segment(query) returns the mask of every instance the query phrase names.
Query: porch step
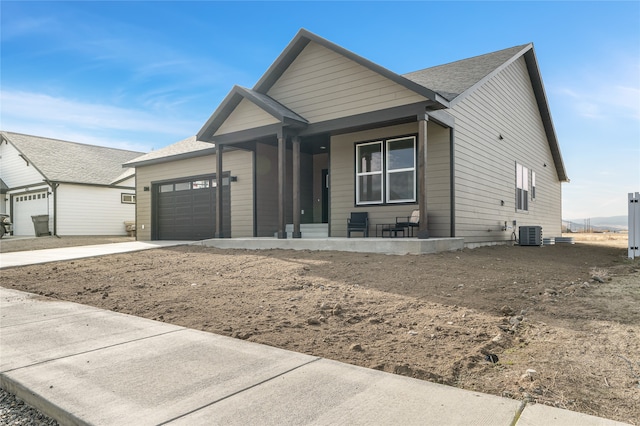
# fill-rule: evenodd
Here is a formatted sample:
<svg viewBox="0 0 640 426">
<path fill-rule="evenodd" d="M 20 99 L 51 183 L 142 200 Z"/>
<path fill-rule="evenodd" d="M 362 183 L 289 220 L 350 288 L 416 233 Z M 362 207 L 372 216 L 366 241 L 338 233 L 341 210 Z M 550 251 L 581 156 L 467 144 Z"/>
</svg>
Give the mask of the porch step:
<svg viewBox="0 0 640 426">
<path fill-rule="evenodd" d="M 314 223 L 312 224 L 301 224 L 301 238 L 328 238 L 328 224 L 324 223 Z M 286 227 L 287 238 L 292 238 L 293 228 L 293 224 L 287 224 Z"/>
</svg>

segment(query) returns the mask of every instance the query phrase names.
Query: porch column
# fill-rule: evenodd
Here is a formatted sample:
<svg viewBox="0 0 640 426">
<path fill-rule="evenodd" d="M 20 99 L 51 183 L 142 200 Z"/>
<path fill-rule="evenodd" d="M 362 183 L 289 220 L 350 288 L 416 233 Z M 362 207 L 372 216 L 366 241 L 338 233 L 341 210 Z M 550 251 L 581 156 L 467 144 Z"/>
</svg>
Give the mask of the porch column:
<svg viewBox="0 0 640 426">
<path fill-rule="evenodd" d="M 429 238 L 428 228 L 427 205 L 427 133 L 428 115 L 425 113 L 418 114 L 418 171 L 417 175 L 418 183 L 418 206 L 420 213 L 420 218 L 417 235 L 418 239 L 424 239 Z"/>
<path fill-rule="evenodd" d="M 278 229 L 277 234 L 279 239 L 287 239 L 286 230 L 286 152 L 286 137 L 283 132 L 278 134 L 278 204 L 279 208 L 278 223 Z"/>
<path fill-rule="evenodd" d="M 295 136 L 292 141 L 293 183 L 293 238 L 301 238 L 301 234 L 300 225 L 301 221 L 300 190 L 300 136 Z"/>
<path fill-rule="evenodd" d="M 225 238 L 223 227 L 223 178 L 222 180 L 223 163 L 222 159 L 223 153 L 223 145 L 216 142 L 216 200 L 215 211 L 216 215 L 215 220 L 215 232 L 216 238 Z"/>
</svg>

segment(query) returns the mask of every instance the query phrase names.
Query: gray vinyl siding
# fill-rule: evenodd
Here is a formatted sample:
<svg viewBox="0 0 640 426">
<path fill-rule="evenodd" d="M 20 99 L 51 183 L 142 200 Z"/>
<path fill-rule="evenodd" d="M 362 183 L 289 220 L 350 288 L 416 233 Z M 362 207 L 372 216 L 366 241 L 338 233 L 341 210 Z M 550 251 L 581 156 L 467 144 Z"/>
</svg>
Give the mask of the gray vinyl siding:
<svg viewBox="0 0 640 426">
<path fill-rule="evenodd" d="M 220 135 L 273 124 L 280 122 L 277 119 L 254 104 L 250 101 L 243 99 L 216 132 L 215 135 Z"/>
<path fill-rule="evenodd" d="M 425 98 L 357 63 L 314 42 L 310 42 L 267 93 L 271 97 L 303 117 L 312 123 L 423 101 Z"/>
<path fill-rule="evenodd" d="M 136 224 L 138 240 L 151 240 L 151 191 L 144 191 L 144 187 L 151 187 L 152 182 L 178 179 L 186 177 L 216 173 L 216 155 L 211 155 L 204 156 L 136 168 Z M 232 175 L 237 177 L 237 182 L 231 182 L 231 217 L 232 237 L 253 237 L 253 154 L 249 151 L 238 151 L 223 152 L 223 169 Z"/>
<path fill-rule="evenodd" d="M 409 216 L 411 211 L 418 208 L 417 204 L 377 205 L 355 206 L 355 143 L 360 142 L 417 133 L 417 122 L 394 126 L 335 136 L 331 138 L 330 207 L 331 236 L 336 237 L 346 236 L 346 223 L 351 211 L 368 211 L 370 220 L 370 236 L 375 236 L 376 224 L 395 222 L 396 217 Z M 450 233 L 450 191 L 449 130 L 429 121 L 427 134 L 428 144 L 427 179 L 428 227 L 431 237 L 448 237 Z"/>
<path fill-rule="evenodd" d="M 455 117 L 455 154 L 456 236 L 465 238 L 465 243 L 510 240 L 512 230 L 502 231 L 505 220 L 509 227 L 514 219 L 518 225 L 541 225 L 545 235 L 552 236 L 561 235 L 561 184 L 558 178 L 524 60 L 520 58 L 483 85 L 476 91 L 448 111 Z M 529 169 L 529 212 L 516 211 L 516 162 Z M 537 181 L 536 200 L 531 200 L 531 171 L 535 172 Z"/>
</svg>

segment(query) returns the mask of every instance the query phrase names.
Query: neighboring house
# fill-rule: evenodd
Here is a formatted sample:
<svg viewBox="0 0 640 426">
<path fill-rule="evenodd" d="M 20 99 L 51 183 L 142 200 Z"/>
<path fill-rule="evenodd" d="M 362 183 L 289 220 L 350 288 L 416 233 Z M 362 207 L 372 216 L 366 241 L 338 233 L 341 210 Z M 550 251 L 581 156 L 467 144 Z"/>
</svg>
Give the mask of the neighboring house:
<svg viewBox="0 0 640 426">
<path fill-rule="evenodd" d="M 545 236 L 561 235 L 561 182 L 568 182 L 532 43 L 403 75 L 399 75 L 307 31 L 301 30 L 252 89 L 235 86 L 195 137 L 126 163 L 137 170 L 137 213 L 139 239 L 168 239 L 226 237 L 300 236 L 307 224 L 323 224 L 329 237 L 347 236 L 347 219 L 351 212 L 369 212 L 371 235 L 375 234 L 378 224 L 390 223 L 418 208 L 421 214 L 417 237 L 464 237 L 466 244 L 509 241 L 520 225 L 540 225 Z M 187 223 L 197 211 L 203 213 L 196 223 L 207 223 L 207 232 L 200 233 Z M 198 195 L 205 187 L 210 189 L 207 201 Z M 293 224 L 293 235 L 286 231 Z"/>
<path fill-rule="evenodd" d="M 45 226 L 49 234 L 65 236 L 80 235 L 126 235 L 124 221 L 133 221 L 135 217 L 135 169 L 122 169 L 123 163 L 144 153 L 76 143 L 3 131 L 0 134 L 0 178 L 4 185 L 2 190 L 3 206 L 13 222 L 13 236 L 33 236 L 37 231 L 31 216 L 38 216 L 40 227 Z"/>
</svg>

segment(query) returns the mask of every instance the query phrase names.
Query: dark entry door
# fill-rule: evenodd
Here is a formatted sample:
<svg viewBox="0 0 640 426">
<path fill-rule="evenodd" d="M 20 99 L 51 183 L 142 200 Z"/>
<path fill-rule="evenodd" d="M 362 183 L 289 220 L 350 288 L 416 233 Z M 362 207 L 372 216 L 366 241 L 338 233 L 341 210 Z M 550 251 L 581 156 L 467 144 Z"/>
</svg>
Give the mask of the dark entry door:
<svg viewBox="0 0 640 426">
<path fill-rule="evenodd" d="M 328 210 L 329 202 L 329 182 L 328 169 L 322 169 L 322 223 L 329 223 L 329 208 Z"/>
<path fill-rule="evenodd" d="M 215 212 L 216 196 L 215 177 L 206 177 L 162 183 L 153 185 L 155 204 L 155 240 L 201 240 L 215 237 Z M 227 177 L 223 190 L 223 218 L 225 230 L 225 234 L 230 235 L 230 188 Z"/>
</svg>

